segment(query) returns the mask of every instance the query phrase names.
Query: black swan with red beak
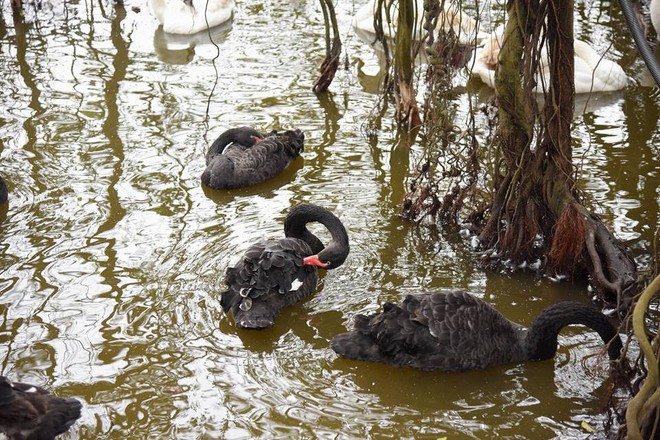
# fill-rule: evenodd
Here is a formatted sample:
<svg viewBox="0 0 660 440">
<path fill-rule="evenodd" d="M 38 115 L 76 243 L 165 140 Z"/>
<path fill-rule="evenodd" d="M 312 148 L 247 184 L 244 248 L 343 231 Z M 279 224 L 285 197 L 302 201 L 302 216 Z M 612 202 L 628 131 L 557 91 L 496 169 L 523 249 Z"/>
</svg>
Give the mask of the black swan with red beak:
<svg viewBox="0 0 660 440">
<path fill-rule="evenodd" d="M 275 132 L 264 135 L 249 127 L 240 127 L 227 130 L 219 136 L 209 149 L 206 156 L 206 162 L 207 166 L 201 177 L 203 183 L 213 189 L 232 189 L 245 187 L 257 184 L 274 177 L 287 168 L 292 161 L 300 155 L 304 147 L 304 135 L 300 129 L 288 130 L 280 134 Z"/>
<path fill-rule="evenodd" d="M 281 309 L 299 301 L 312 293 L 316 287 L 318 279 L 318 267 L 328 270 L 336 268 L 343 264 L 349 252 L 349 242 L 347 232 L 340 220 L 329 210 L 313 204 L 302 204 L 291 208 L 284 222 L 285 238 L 265 241 L 252 245 L 234 267 L 228 268 L 225 281 L 229 289 L 222 293 L 221 304 L 226 313 L 231 312 L 238 327 L 246 329 L 262 329 L 272 327 Z M 305 225 L 312 222 L 319 222 L 327 228 L 331 235 L 331 240 L 326 247 Z"/>
<path fill-rule="evenodd" d="M 557 349 L 557 336 L 563 327 L 573 324 L 581 324 L 595 330 L 608 346 L 609 359 L 618 359 L 622 344 L 616 329 L 601 312 L 588 305 L 572 302 L 561 302 L 544 309 L 527 328 L 509 320 L 487 303 L 463 291 L 457 290 L 445 293 L 410 295 L 400 304 L 384 303 L 383 312 L 367 316 L 358 314 L 355 318 L 355 329 L 347 333 L 339 334 L 331 340 L 331 347 L 340 356 L 357 360 L 382 362 L 398 366 L 408 366 L 422 369 L 451 371 L 483 369 L 500 364 L 553 358 Z"/>
<path fill-rule="evenodd" d="M 5 376 L 0 376 L 0 434 L 0 438 L 15 439 L 27 439 L 50 440 L 67 431 L 81 415 L 82 404 L 78 400 L 71 398 L 62 398 L 50 395 L 46 389 L 30 384 L 10 381 Z"/>
</svg>

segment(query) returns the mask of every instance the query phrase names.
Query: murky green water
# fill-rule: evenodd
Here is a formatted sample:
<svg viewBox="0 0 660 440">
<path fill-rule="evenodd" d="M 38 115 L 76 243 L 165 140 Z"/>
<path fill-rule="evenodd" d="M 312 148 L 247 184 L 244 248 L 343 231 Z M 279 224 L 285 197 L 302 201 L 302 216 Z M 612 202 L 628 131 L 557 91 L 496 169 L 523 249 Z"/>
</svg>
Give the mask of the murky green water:
<svg viewBox="0 0 660 440">
<path fill-rule="evenodd" d="M 597 337 L 579 328 L 564 331 L 556 359 L 460 374 L 428 373 L 336 359 L 328 340 L 349 326 L 355 313 L 376 311 L 384 301 L 398 301 L 408 294 L 448 287 L 466 287 L 513 319 L 527 325 L 543 307 L 564 299 L 590 300 L 585 284 L 556 283 L 529 272 L 504 275 L 478 270 L 469 242 L 452 229 L 416 228 L 397 218 L 408 170 L 421 158 L 424 145 L 404 142 L 386 118 L 375 143 L 363 137 L 364 124 L 376 101 L 377 56 L 350 29 L 350 19 L 361 2 L 342 1 L 337 4 L 349 69 L 339 71 L 329 95 L 317 97 L 310 91 L 324 52 L 322 15 L 316 1 L 240 1 L 232 24 L 213 31 L 218 48 L 203 37 L 193 41 L 167 39 L 143 0 L 139 11 L 116 12 L 109 1 L 47 2 L 32 25 L 13 24 L 8 1 L 0 1 L 0 171 L 10 188 L 10 204 L 0 209 L 0 326 L 2 374 L 40 384 L 85 402 L 83 415 L 67 438 L 439 438 L 585 438 L 581 420 L 601 430 L 605 374 Z M 659 90 L 639 85 L 648 82 L 619 12 L 612 13 L 611 26 L 593 23 L 607 19 L 609 5 L 577 5 L 580 35 L 603 50 L 614 37 L 611 54 L 635 81 L 626 91 L 591 97 L 587 111 L 575 119 L 576 157 L 582 158 L 583 184 L 616 234 L 628 244 L 642 268 L 648 265 L 653 230 L 658 226 Z M 281 237 L 283 218 L 291 205 L 311 201 L 330 208 L 345 222 L 351 238 L 351 253 L 345 265 L 324 276 L 314 297 L 283 312 L 275 328 L 261 332 L 239 332 L 221 311 L 219 300 L 225 268 L 252 243 L 264 237 Z M 224 128 L 248 124 L 266 130 L 299 127 L 307 134 L 304 157 L 277 179 L 251 189 L 216 193 L 200 186 L 205 150 Z M 459 101 L 479 103 L 490 94 L 477 81 L 456 90 Z"/>
</svg>

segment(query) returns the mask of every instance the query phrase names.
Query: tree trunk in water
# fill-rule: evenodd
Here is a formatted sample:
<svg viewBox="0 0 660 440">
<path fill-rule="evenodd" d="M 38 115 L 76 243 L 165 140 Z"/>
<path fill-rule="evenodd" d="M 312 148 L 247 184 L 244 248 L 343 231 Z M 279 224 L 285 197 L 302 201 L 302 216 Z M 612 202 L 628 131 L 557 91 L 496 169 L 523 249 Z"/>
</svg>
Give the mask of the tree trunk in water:
<svg viewBox="0 0 660 440">
<path fill-rule="evenodd" d="M 416 21 L 415 16 L 416 12 L 413 3 L 414 0 L 400 0 L 398 22 L 396 37 L 394 60 L 394 78 L 396 85 L 395 95 L 397 103 L 397 108 L 396 115 L 400 124 L 410 130 L 421 125 L 421 120 L 416 100 L 415 91 L 413 84 L 414 76 L 414 64 L 415 54 L 413 38 L 413 34 Z"/>
<path fill-rule="evenodd" d="M 553 0 L 548 3 L 547 41 L 550 70 L 549 87 L 542 114 L 541 130 L 534 139 L 534 107 L 532 88 L 542 84 L 542 76 L 533 72 L 538 69 L 540 53 L 537 47 L 544 17 L 535 15 L 542 9 L 532 0 L 516 0 L 510 4 L 500 63 L 496 76 L 496 93 L 499 104 L 499 124 L 495 142 L 502 155 L 502 174 L 496 179 L 490 217 L 481 233 L 482 241 L 498 250 L 498 256 L 509 258 L 518 263 L 544 256 L 547 260 L 549 270 L 566 276 L 586 270 L 601 299 L 610 304 L 628 307 L 631 288 L 637 279 L 634 261 L 598 217 L 590 213 L 581 203 L 576 185 L 576 170 L 572 164 L 571 127 L 574 99 L 573 4 Z"/>
</svg>

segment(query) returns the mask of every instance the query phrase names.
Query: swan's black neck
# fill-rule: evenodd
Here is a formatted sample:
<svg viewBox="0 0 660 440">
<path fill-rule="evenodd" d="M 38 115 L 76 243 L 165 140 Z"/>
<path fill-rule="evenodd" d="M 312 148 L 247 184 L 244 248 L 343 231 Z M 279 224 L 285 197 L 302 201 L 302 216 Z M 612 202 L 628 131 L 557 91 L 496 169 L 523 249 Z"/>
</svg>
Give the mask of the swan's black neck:
<svg viewBox="0 0 660 440">
<path fill-rule="evenodd" d="M 314 254 L 318 254 L 320 261 L 330 261 L 329 269 L 335 268 L 343 263 L 349 252 L 349 245 L 347 232 L 340 220 L 331 212 L 326 209 L 316 205 L 310 204 L 301 204 L 291 209 L 285 220 L 284 225 L 285 236 L 289 237 L 298 238 L 308 243 Z M 307 229 L 306 224 L 312 222 L 318 222 L 324 225 L 328 230 L 333 238 L 326 248 L 318 237 L 317 237 Z"/>
<path fill-rule="evenodd" d="M 532 322 L 525 340 L 525 344 L 529 360 L 538 360 L 549 359 L 555 355 L 557 348 L 557 337 L 562 328 L 568 325 L 575 324 L 585 325 L 598 333 L 606 345 L 609 343 L 608 352 L 610 360 L 618 359 L 622 344 L 616 329 L 601 312 L 588 305 L 572 302 L 560 302 L 543 310 Z"/>
<path fill-rule="evenodd" d="M 221 154 L 227 146 L 233 143 L 237 143 L 246 147 L 252 147 L 257 141 L 257 139 L 261 139 L 265 136 L 250 127 L 237 127 L 226 130 L 212 144 L 208 151 L 207 156 L 213 156 Z"/>
</svg>

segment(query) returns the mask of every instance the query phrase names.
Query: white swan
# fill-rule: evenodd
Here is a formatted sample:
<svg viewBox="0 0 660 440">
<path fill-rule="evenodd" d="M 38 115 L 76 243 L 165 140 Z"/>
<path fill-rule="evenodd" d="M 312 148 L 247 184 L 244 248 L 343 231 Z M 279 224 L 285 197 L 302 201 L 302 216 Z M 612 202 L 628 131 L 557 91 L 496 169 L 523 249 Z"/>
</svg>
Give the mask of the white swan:
<svg viewBox="0 0 660 440">
<path fill-rule="evenodd" d="M 651 0 L 650 5 L 650 16 L 652 24 L 656 32 L 656 37 L 659 42 L 660 40 L 660 0 Z"/>
<path fill-rule="evenodd" d="M 603 92 L 620 90 L 626 87 L 628 79 L 622 68 L 616 63 L 604 58 L 599 54 L 587 43 L 580 40 L 574 40 L 574 69 L 575 93 Z M 484 42 L 483 46 L 476 50 L 474 60 L 472 74 L 479 76 L 484 83 L 494 88 L 495 68 L 499 60 L 499 55 L 502 44 L 504 27 L 500 25 Z M 550 75 L 547 50 L 544 50 L 541 60 L 541 74 L 538 86 L 534 89 L 534 93 L 542 93 L 544 86 L 548 87 Z"/>
<path fill-rule="evenodd" d="M 459 43 L 463 45 L 468 45 L 487 37 L 487 34 L 478 31 L 478 23 L 470 16 L 449 2 L 445 2 L 444 10 L 439 15 L 435 31 L 436 35 L 441 31 L 448 32 L 451 30 L 458 39 Z M 367 33 L 375 35 L 374 18 L 377 0 L 370 0 L 358 10 L 354 18 L 353 24 L 354 28 Z M 383 9 L 383 31 L 386 37 L 390 38 L 394 38 L 396 31 L 396 23 L 398 16 L 398 2 L 393 4 L 390 13 L 391 23 L 387 22 L 387 11 Z M 414 0 L 413 4 L 415 9 L 416 21 L 413 38 L 420 41 L 425 32 L 423 28 L 424 18 L 423 0 Z"/>
<path fill-rule="evenodd" d="M 151 0 L 151 6 L 155 16 L 163 26 L 163 30 L 167 33 L 178 34 L 193 34 L 219 25 L 227 21 L 231 18 L 235 5 L 234 0 Z"/>
</svg>

